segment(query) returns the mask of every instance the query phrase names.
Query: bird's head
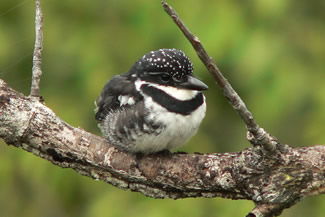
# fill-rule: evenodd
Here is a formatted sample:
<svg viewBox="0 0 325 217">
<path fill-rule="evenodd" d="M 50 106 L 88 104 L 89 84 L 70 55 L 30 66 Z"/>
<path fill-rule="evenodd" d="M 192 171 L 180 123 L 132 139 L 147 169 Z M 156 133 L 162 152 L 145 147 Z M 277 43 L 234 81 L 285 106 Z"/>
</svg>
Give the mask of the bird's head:
<svg viewBox="0 0 325 217">
<path fill-rule="evenodd" d="M 207 90 L 208 86 L 198 79 L 193 76 L 193 65 L 188 57 L 184 53 L 183 51 L 174 49 L 158 49 L 160 50 L 150 52 L 137 61 L 132 69 L 135 76 L 143 81 L 151 83 L 170 87 L 174 87 L 180 89 L 184 89 L 200 91 Z"/>
</svg>

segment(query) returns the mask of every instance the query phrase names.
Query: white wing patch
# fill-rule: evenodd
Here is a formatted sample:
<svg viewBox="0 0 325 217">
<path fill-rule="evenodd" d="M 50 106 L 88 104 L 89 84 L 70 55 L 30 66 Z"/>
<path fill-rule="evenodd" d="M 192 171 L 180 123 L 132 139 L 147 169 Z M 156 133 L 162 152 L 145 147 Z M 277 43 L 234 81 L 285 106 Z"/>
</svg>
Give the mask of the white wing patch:
<svg viewBox="0 0 325 217">
<path fill-rule="evenodd" d="M 135 103 L 135 101 L 133 97 L 128 95 L 120 95 L 118 98 L 118 99 L 120 102 L 120 107 L 126 105 L 134 105 Z"/>
</svg>

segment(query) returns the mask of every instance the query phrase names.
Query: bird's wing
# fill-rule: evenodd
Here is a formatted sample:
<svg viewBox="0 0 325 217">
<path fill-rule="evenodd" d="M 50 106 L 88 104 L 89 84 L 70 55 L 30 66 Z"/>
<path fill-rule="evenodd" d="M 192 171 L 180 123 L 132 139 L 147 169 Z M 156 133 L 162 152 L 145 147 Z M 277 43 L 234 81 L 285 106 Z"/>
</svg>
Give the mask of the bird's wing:
<svg viewBox="0 0 325 217">
<path fill-rule="evenodd" d="M 102 91 L 100 96 L 97 99 L 95 103 L 96 105 L 96 111 L 95 109 L 96 114 L 95 116 L 96 120 L 101 121 L 106 117 L 109 112 L 113 110 L 118 109 L 124 106 L 131 106 L 137 103 L 142 100 L 142 97 L 136 89 L 134 82 L 130 78 L 130 76 L 126 76 L 126 73 L 121 75 L 117 75 L 107 82 Z"/>
</svg>

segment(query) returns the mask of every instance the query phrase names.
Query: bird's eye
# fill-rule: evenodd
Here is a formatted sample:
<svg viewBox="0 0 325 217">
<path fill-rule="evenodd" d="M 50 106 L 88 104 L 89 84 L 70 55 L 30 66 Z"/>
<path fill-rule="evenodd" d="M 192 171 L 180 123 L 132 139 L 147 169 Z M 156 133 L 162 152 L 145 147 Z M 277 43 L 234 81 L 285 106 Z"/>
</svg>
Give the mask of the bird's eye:
<svg viewBox="0 0 325 217">
<path fill-rule="evenodd" d="M 161 76 L 160 74 L 160 79 L 164 82 L 168 82 L 171 78 L 172 77 L 168 74 L 162 74 Z"/>
</svg>

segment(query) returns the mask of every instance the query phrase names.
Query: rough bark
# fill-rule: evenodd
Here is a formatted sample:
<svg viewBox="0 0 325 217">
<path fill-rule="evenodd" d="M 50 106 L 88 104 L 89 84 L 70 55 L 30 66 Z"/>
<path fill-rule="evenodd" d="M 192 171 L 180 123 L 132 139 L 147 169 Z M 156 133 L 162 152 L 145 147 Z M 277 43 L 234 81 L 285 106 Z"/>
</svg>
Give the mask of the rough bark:
<svg viewBox="0 0 325 217">
<path fill-rule="evenodd" d="M 85 175 L 97 180 L 102 180 L 119 188 L 140 192 L 145 195 L 154 198 L 171 198 L 175 199 L 190 197 L 221 197 L 233 199 L 247 199 L 255 202 L 256 208 L 247 216 L 269 216 L 278 215 L 283 209 L 291 206 L 301 199 L 307 196 L 325 193 L 325 146 L 318 146 L 294 148 L 278 143 L 272 155 L 266 154 L 263 146 L 257 145 L 237 153 L 194 154 L 178 153 L 160 153 L 146 156 L 134 155 L 123 152 L 107 143 L 103 138 L 89 133 L 80 128 L 75 128 L 69 125 L 56 116 L 54 112 L 34 97 L 27 97 L 8 87 L 4 81 L 0 80 L 0 136 L 8 144 L 21 148 L 45 159 L 60 167 L 75 169 L 80 175 Z"/>
</svg>

